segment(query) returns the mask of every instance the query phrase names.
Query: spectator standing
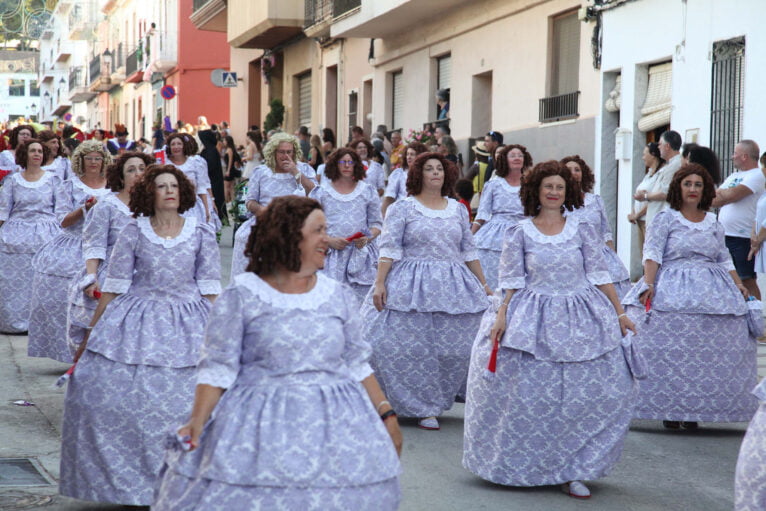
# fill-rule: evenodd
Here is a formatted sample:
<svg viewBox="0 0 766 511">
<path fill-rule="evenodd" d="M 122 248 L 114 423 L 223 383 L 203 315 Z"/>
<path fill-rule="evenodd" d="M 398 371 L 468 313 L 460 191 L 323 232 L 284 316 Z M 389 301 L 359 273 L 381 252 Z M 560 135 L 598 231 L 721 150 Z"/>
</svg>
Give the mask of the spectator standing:
<svg viewBox="0 0 766 511">
<path fill-rule="evenodd" d="M 668 207 L 667 194 L 669 187 L 674 175 L 680 167 L 682 163 L 680 151 L 682 144 L 682 140 L 680 134 L 671 130 L 667 130 L 661 136 L 658 146 L 660 151 L 660 155 L 667 163 L 658 171 L 657 176 L 650 189 L 646 189 L 638 190 L 634 196 L 635 200 L 648 202 L 647 207 L 647 211 L 645 217 L 647 227 L 656 214 Z"/>
<path fill-rule="evenodd" d="M 644 177 L 636 190 L 636 194 L 639 195 L 639 190 L 648 190 L 653 186 L 654 182 L 657 178 L 657 172 L 665 163 L 660 154 L 658 143 L 651 142 L 644 147 L 642 158 L 645 165 L 645 173 Z M 640 250 L 643 250 L 646 228 L 646 214 L 648 207 L 648 201 L 635 200 L 632 207 L 632 211 L 628 216 L 628 221 L 638 226 L 638 237 Z"/>
<path fill-rule="evenodd" d="M 332 129 L 328 128 L 324 128 L 322 131 L 322 146 L 323 156 L 325 160 L 335 150 L 336 146 L 336 138 L 334 133 Z"/>
<path fill-rule="evenodd" d="M 395 131 L 391 133 L 391 138 L 392 148 L 390 156 L 391 167 L 393 171 L 394 170 L 400 167 L 402 163 L 404 146 L 402 139 L 401 132 L 399 131 Z"/>
<path fill-rule="evenodd" d="M 308 127 L 304 126 L 301 126 L 298 131 L 297 135 L 299 140 L 300 147 L 302 152 L 302 156 L 301 161 L 308 161 L 311 146 L 310 141 L 310 133 Z"/>
</svg>

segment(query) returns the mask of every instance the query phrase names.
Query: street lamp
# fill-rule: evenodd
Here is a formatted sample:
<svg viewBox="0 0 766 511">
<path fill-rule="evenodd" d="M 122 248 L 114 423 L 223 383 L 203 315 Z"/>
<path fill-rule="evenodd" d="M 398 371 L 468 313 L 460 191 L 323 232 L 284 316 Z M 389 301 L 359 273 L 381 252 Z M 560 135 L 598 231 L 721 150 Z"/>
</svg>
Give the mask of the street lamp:
<svg viewBox="0 0 766 511">
<path fill-rule="evenodd" d="M 110 49 L 106 49 L 102 54 L 102 58 L 103 66 L 107 69 L 110 74 L 111 72 L 111 66 L 113 58 L 113 54 L 108 50 Z"/>
</svg>

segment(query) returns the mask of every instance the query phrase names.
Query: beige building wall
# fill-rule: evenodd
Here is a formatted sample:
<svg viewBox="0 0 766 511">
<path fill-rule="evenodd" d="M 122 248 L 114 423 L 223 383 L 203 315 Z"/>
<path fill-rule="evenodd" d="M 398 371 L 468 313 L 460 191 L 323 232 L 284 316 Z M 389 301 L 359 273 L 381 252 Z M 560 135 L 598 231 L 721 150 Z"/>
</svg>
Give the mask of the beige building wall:
<svg viewBox="0 0 766 511">
<path fill-rule="evenodd" d="M 263 79 L 260 73 L 252 71 L 251 64 L 262 56 L 263 50 L 231 48 L 230 57 L 230 69 L 238 73 L 238 78 L 242 79 L 235 88 L 230 88 L 230 109 L 229 122 L 235 142 L 244 144 L 246 135 L 250 124 L 250 111 L 251 89 L 263 92 L 253 99 L 259 103 L 261 114 L 254 124 L 261 126 L 268 109 L 268 102 L 267 85 L 263 84 Z"/>
</svg>

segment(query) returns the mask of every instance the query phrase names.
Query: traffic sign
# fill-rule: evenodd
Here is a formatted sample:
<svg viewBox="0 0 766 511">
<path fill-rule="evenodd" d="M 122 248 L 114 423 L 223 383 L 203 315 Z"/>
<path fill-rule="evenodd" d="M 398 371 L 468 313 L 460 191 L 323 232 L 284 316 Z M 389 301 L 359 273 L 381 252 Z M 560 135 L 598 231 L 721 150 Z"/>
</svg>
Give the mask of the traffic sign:
<svg viewBox="0 0 766 511">
<path fill-rule="evenodd" d="M 236 72 L 228 71 L 227 70 L 218 68 L 219 69 L 214 69 L 211 73 L 211 82 L 217 87 L 226 87 L 228 88 L 237 87 L 238 78 Z"/>
<path fill-rule="evenodd" d="M 222 87 L 237 87 L 237 72 L 224 72 L 222 78 L 223 78 L 222 83 Z"/>
<path fill-rule="evenodd" d="M 175 88 L 171 85 L 166 85 L 161 88 L 160 93 L 162 97 L 166 100 L 170 100 L 174 98 L 176 96 L 176 92 Z"/>
</svg>

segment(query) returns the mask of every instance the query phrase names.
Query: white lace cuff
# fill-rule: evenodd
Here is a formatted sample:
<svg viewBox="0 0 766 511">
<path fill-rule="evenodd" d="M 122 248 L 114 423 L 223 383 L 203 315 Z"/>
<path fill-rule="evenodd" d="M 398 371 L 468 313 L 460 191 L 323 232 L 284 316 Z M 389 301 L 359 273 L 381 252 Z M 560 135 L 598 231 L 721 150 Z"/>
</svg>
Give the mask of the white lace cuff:
<svg viewBox="0 0 766 511">
<path fill-rule="evenodd" d="M 474 261 L 475 260 L 479 260 L 477 251 L 474 249 L 462 253 L 463 261 L 466 262 Z"/>
<path fill-rule="evenodd" d="M 591 284 L 596 285 L 601 285 L 609 283 L 613 283 L 611 277 L 608 271 L 599 271 L 595 272 L 587 273 L 586 277 Z"/>
<path fill-rule="evenodd" d="M 354 366 L 349 367 L 350 371 L 351 378 L 355 381 L 359 381 L 360 382 L 366 378 L 371 374 L 373 374 L 373 370 L 369 364 L 365 362 Z"/>
<path fill-rule="evenodd" d="M 512 278 L 508 278 L 500 281 L 499 288 L 503 290 L 514 290 L 521 289 L 525 287 L 525 277 L 514 277 Z"/>
<path fill-rule="evenodd" d="M 201 294 L 204 295 L 217 295 L 221 293 L 221 285 L 219 280 L 197 280 L 197 284 Z"/>
<path fill-rule="evenodd" d="M 86 260 L 91 259 L 106 260 L 106 249 L 99 247 L 92 247 L 87 249 L 83 253 L 83 258 Z"/>
<path fill-rule="evenodd" d="M 198 368 L 197 373 L 197 384 L 204 384 L 225 389 L 230 388 L 235 382 L 237 374 L 230 370 L 229 368 L 221 366 L 214 366 L 212 367 L 206 367 Z"/>
<path fill-rule="evenodd" d="M 403 256 L 402 249 L 392 248 L 381 248 L 379 251 L 379 257 L 383 257 L 388 258 L 394 260 L 401 260 Z"/>
<path fill-rule="evenodd" d="M 645 249 L 642 261 L 643 265 L 647 260 L 651 260 L 661 265 L 662 263 L 662 254 L 656 253 L 651 249 Z"/>
<path fill-rule="evenodd" d="M 132 280 L 126 279 L 106 278 L 102 290 L 104 292 L 114 293 L 117 294 L 122 294 L 126 293 L 132 284 Z"/>
</svg>

